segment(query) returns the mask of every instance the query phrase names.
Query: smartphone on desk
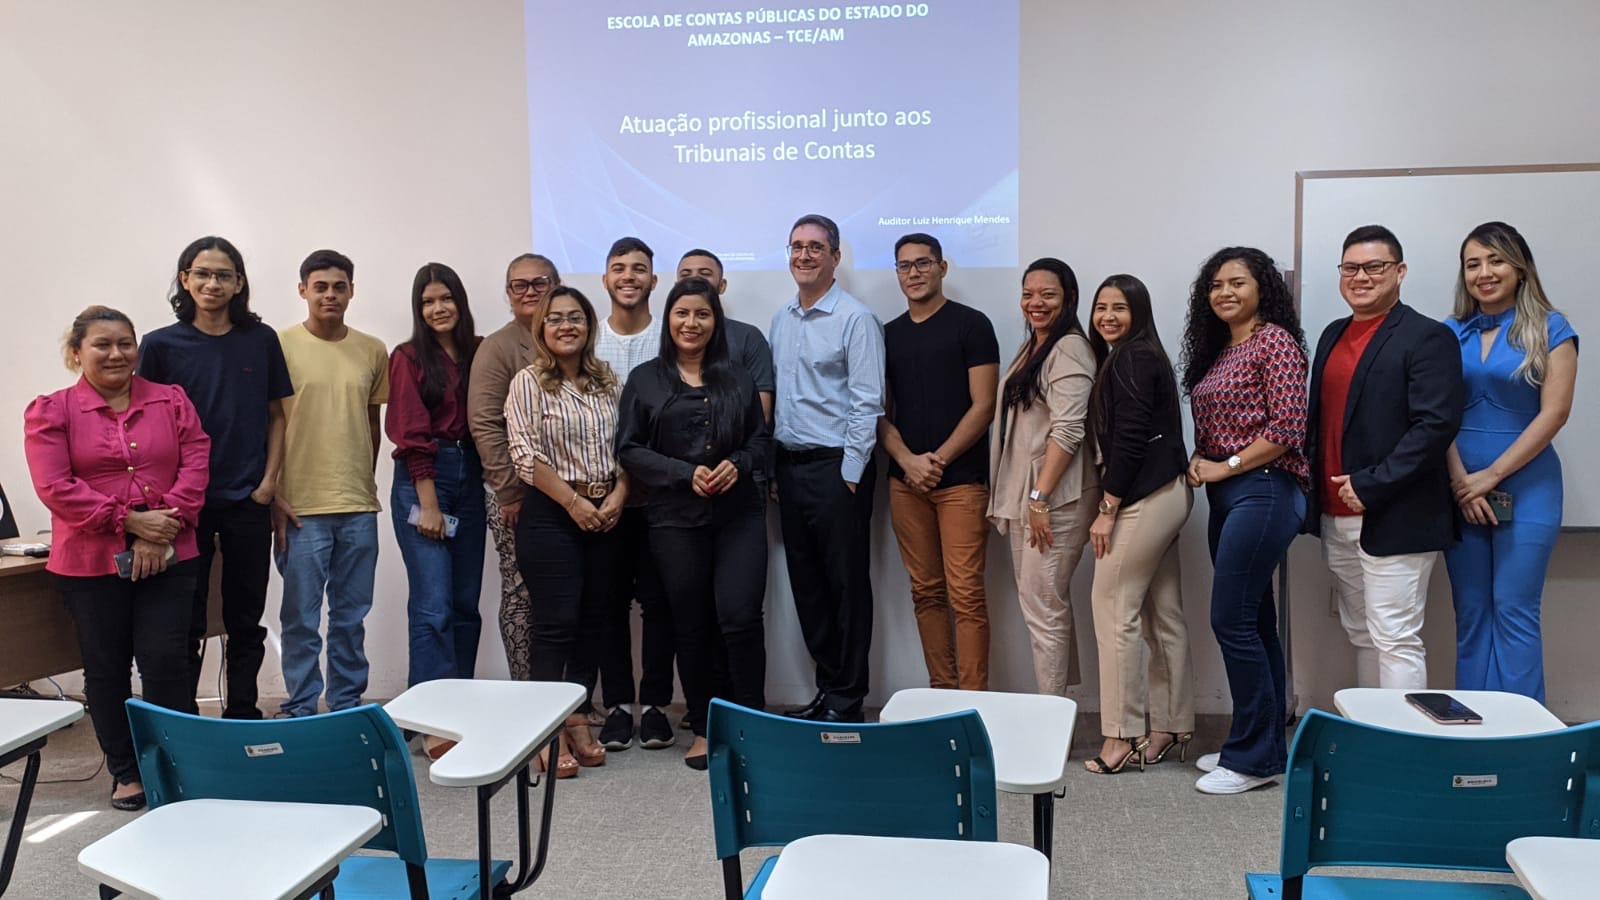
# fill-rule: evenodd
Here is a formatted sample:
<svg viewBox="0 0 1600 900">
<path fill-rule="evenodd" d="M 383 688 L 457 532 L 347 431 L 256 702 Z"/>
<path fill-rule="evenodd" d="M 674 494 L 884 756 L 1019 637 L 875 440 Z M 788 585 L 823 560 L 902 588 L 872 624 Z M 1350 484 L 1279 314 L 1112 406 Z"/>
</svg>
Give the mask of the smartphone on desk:
<svg viewBox="0 0 1600 900">
<path fill-rule="evenodd" d="M 1482 717 L 1473 710 L 1446 693 L 1419 692 L 1405 694 L 1405 700 L 1437 723 L 1448 725 L 1463 725 L 1482 724 Z"/>
<path fill-rule="evenodd" d="M 445 525 L 445 538 L 452 538 L 456 535 L 459 523 L 458 517 L 448 514 L 442 514 Z M 408 524 L 415 527 L 420 519 L 420 507 L 414 503 L 410 508 L 407 520 Z"/>
</svg>

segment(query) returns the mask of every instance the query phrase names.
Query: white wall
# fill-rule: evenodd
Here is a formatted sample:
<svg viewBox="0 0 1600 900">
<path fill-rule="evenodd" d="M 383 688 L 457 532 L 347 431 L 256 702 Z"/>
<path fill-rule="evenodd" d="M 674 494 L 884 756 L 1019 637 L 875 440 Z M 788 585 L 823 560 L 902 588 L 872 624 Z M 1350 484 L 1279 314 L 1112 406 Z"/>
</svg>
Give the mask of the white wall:
<svg viewBox="0 0 1600 900">
<path fill-rule="evenodd" d="M 122 306 L 146 329 L 169 321 L 163 299 L 177 251 L 195 235 L 222 232 L 244 248 L 255 286 L 254 307 L 278 326 L 304 317 L 294 286 L 297 261 L 314 246 L 333 245 L 355 258 L 358 284 L 349 322 L 394 343 L 406 337 L 409 275 L 425 260 L 447 261 L 463 274 L 485 331 L 506 318 L 498 286 L 505 261 L 530 245 L 522 5 L 514 0 L 448 6 L 411 0 L 236 5 L 169 0 L 133 5 L 33 1 L 9 4 L 0 31 L 0 192 L 11 228 L 0 246 L 11 323 L 0 335 L 8 372 L 0 402 L 16 436 L 27 399 L 67 383 L 55 345 L 71 314 L 92 301 Z M 1590 37 L 1600 30 L 1600 8 L 1587 0 L 1554 0 L 1516 10 L 1484 0 L 1404 4 L 1359 0 L 1333 5 L 1157 0 L 1140 5 L 1024 0 L 1021 38 L 1023 255 L 1068 258 L 1090 290 L 1108 272 L 1131 271 L 1150 284 L 1169 349 L 1175 350 L 1188 283 L 1204 256 L 1225 243 L 1258 244 L 1288 266 L 1292 255 L 1295 170 L 1579 161 L 1600 151 L 1600 123 L 1579 101 L 1600 79 Z M 1596 537 L 1572 534 L 1558 545 L 1545 598 L 1551 708 L 1568 719 L 1600 717 L 1600 666 L 1587 646 L 1600 621 L 1587 602 L 1600 571 Z M 1328 609 L 1327 584 L 1313 543 L 1303 538 L 1292 551 L 1297 691 L 1303 703 L 1325 703 L 1353 678 L 1353 657 Z M 878 597 L 873 699 L 925 678 L 904 579 L 883 509 L 873 553 Z M 1202 500 L 1186 531 L 1182 551 L 1202 713 L 1227 711 L 1226 683 L 1207 622 L 1208 577 Z M 368 625 L 374 697 L 395 694 L 404 682 L 404 576 L 386 523 L 377 601 Z M 772 701 L 808 697 L 809 672 L 775 544 L 769 608 Z M 1031 665 L 999 541 L 990 548 L 996 688 L 1032 689 Z M 949 290 L 988 309 L 1008 351 L 1017 337 L 1015 272 L 963 271 L 956 259 Z M 762 325 L 790 288 L 779 273 L 737 277 L 729 301 L 735 314 Z M 1453 626 L 1442 567 L 1433 587 L 1427 635 L 1436 685 L 1450 684 Z M 43 527 L 48 517 L 26 491 L 20 437 L 0 442 L 0 466 L 25 529 Z M 886 248 L 847 248 L 844 283 L 887 318 L 901 303 L 887 274 L 848 272 L 852 257 Z M 1088 708 L 1097 706 L 1086 564 L 1075 579 Z M 500 675 L 505 665 L 492 624 L 486 631 L 479 671 Z M 491 624 L 498 594 L 490 564 L 483 608 Z M 774 210 L 777 240 L 798 210 Z M 1408 297 L 1415 306 L 1443 309 L 1444 299 Z M 929 60 L 930 65 L 982 65 L 982 60 Z M 571 281 L 600 297 L 593 277 Z"/>
</svg>

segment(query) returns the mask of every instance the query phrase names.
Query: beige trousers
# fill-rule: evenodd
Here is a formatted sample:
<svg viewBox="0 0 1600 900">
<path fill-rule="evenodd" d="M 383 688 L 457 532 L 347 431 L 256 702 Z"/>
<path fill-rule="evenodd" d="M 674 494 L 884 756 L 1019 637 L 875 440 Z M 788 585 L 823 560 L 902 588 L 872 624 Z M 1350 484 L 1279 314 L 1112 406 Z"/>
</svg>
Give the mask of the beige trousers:
<svg viewBox="0 0 1600 900">
<path fill-rule="evenodd" d="M 1006 521 L 1021 613 L 1029 630 L 1037 685 L 1040 693 L 1064 696 L 1068 686 L 1081 682 L 1070 593 L 1070 583 L 1085 546 L 1090 525 L 1101 495 L 1097 487 L 1085 492 L 1075 501 L 1051 510 L 1049 515 L 1054 544 L 1048 548 L 1030 547 L 1027 543 L 1028 530 L 1026 521 Z"/>
<path fill-rule="evenodd" d="M 1193 494 L 1182 476 L 1118 513 L 1108 554 L 1096 562 L 1092 592 L 1093 619 L 1099 657 L 1102 729 L 1105 737 L 1127 739 L 1145 734 L 1145 674 L 1141 665 L 1141 641 L 1149 646 L 1148 687 L 1150 730 L 1182 734 L 1194 730 L 1193 674 L 1188 652 L 1188 636 L 1182 604 L 1178 536 L 1193 506 Z"/>
</svg>

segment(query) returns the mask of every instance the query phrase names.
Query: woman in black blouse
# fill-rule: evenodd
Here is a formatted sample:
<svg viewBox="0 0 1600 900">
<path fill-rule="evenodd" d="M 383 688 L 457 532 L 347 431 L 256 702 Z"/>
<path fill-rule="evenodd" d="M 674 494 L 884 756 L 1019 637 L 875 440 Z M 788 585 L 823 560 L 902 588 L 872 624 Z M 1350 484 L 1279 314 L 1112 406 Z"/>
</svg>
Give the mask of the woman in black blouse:
<svg viewBox="0 0 1600 900">
<path fill-rule="evenodd" d="M 1184 759 L 1194 726 L 1193 681 L 1181 592 L 1177 539 L 1192 507 L 1192 492 L 1184 481 L 1187 464 L 1174 370 L 1156 332 L 1147 286 L 1131 275 L 1112 275 L 1097 290 L 1091 312 L 1091 345 L 1103 362 L 1090 399 L 1090 424 L 1103 460 L 1099 514 L 1089 530 L 1096 561 L 1091 603 L 1099 654 L 1103 749 L 1085 768 L 1102 775 L 1119 772 L 1130 760 L 1141 766 L 1162 761 L 1175 745 Z M 1149 733 L 1145 728 L 1145 677 L 1140 658 L 1140 638 L 1149 645 Z"/>
<path fill-rule="evenodd" d="M 770 437 L 758 395 L 748 374 L 729 357 L 723 310 L 715 287 L 703 278 L 688 278 L 675 285 L 666 299 L 659 358 L 638 367 L 630 374 L 621 399 L 617 441 L 619 460 L 632 479 L 646 487 L 651 547 L 672 609 L 679 671 L 688 707 L 687 718 L 696 737 L 684 759 L 691 768 L 706 768 L 705 723 L 713 694 L 757 710 L 764 708 L 765 659 L 763 613 L 767 552 L 764 500 L 750 474 L 769 453 Z M 717 665 L 719 654 L 725 651 L 726 665 Z"/>
</svg>

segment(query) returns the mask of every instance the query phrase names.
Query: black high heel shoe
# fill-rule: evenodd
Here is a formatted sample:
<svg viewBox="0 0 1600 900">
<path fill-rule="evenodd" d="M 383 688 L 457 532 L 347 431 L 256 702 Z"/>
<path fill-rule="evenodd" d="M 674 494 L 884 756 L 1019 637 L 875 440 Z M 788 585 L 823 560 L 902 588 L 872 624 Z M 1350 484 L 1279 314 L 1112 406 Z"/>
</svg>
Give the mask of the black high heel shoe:
<svg viewBox="0 0 1600 900">
<path fill-rule="evenodd" d="M 1148 744 L 1148 739 L 1130 739 L 1130 750 L 1123 756 L 1115 766 L 1110 765 L 1101 756 L 1097 756 L 1084 765 L 1086 770 L 1093 774 L 1108 775 L 1118 774 L 1124 770 L 1131 761 L 1136 761 L 1141 773 L 1144 769 L 1143 751 Z M 1090 764 L 1096 767 L 1091 768 Z"/>
<path fill-rule="evenodd" d="M 138 811 L 144 809 L 147 804 L 147 797 L 144 791 L 122 797 L 114 796 L 119 785 L 114 779 L 110 804 L 115 809 L 123 811 Z"/>
<path fill-rule="evenodd" d="M 1159 753 L 1152 757 L 1142 757 L 1145 765 L 1153 765 L 1161 763 L 1174 747 L 1178 748 L 1180 762 L 1186 762 L 1187 747 L 1194 737 L 1192 733 L 1173 734 L 1173 740 L 1163 747 Z M 1145 748 L 1149 747 L 1150 741 L 1147 736 L 1144 743 Z M 1140 754 L 1143 756 L 1143 747 Z"/>
</svg>

